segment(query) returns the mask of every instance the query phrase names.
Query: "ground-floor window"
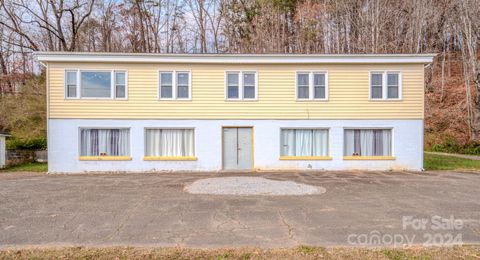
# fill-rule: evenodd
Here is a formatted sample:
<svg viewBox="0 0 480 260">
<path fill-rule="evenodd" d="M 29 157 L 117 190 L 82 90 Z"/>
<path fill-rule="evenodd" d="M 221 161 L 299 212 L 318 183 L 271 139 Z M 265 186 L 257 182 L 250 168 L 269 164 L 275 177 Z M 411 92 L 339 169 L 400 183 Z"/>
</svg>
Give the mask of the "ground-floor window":
<svg viewBox="0 0 480 260">
<path fill-rule="evenodd" d="M 392 156 L 392 129 L 345 129 L 344 134 L 344 156 Z"/>
<path fill-rule="evenodd" d="M 145 153 L 146 156 L 161 157 L 189 157 L 194 156 L 194 129 L 146 129 L 146 149 Z"/>
<path fill-rule="evenodd" d="M 281 156 L 328 156 L 328 129 L 281 129 Z"/>
<path fill-rule="evenodd" d="M 129 156 L 130 152 L 129 137 L 129 129 L 81 129 L 80 134 L 80 156 Z"/>
</svg>

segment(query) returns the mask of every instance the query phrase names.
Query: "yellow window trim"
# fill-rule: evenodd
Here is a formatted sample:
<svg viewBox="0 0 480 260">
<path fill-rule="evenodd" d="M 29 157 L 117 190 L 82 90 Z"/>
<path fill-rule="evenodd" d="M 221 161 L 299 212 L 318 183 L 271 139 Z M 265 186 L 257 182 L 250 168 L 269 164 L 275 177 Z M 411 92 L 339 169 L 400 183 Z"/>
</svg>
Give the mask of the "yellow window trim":
<svg viewBox="0 0 480 260">
<path fill-rule="evenodd" d="M 128 156 L 80 156 L 79 159 L 81 161 L 125 161 L 132 160 L 132 157 Z"/>
<path fill-rule="evenodd" d="M 345 156 L 344 155 L 343 160 L 395 160 L 395 157 L 393 156 Z"/>
<path fill-rule="evenodd" d="M 193 156 L 145 156 L 143 159 L 143 160 L 148 161 L 196 161 L 197 159 L 197 157 Z"/>
<path fill-rule="evenodd" d="M 279 160 L 332 160 L 332 157 L 328 156 L 280 156 Z"/>
</svg>

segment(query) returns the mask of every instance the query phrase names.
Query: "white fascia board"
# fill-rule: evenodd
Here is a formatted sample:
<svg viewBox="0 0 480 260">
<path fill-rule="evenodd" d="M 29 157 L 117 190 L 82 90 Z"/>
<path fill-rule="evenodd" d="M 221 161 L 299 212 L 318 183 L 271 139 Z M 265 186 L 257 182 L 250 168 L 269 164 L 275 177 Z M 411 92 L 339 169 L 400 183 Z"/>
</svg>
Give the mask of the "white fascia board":
<svg viewBox="0 0 480 260">
<path fill-rule="evenodd" d="M 416 63 L 427 64 L 432 62 L 434 54 L 379 54 L 339 55 L 318 55 L 296 54 L 278 54 L 274 55 L 262 54 L 199 54 L 137 54 L 115 53 L 85 53 L 45 52 L 35 52 L 34 55 L 40 62 L 101 62 L 156 63 L 191 63 L 228 64 L 315 64 L 320 63 L 355 64 L 367 63 L 382 64 Z"/>
</svg>

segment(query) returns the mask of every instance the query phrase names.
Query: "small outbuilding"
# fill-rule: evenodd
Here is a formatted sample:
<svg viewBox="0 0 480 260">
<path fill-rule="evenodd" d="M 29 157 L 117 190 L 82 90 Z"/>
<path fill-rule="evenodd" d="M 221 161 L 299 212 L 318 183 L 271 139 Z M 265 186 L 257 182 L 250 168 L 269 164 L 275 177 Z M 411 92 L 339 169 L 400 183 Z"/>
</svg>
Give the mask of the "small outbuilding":
<svg viewBox="0 0 480 260">
<path fill-rule="evenodd" d="M 5 167 L 6 165 L 6 137 L 10 135 L 5 132 L 0 131 L 0 169 Z"/>
</svg>

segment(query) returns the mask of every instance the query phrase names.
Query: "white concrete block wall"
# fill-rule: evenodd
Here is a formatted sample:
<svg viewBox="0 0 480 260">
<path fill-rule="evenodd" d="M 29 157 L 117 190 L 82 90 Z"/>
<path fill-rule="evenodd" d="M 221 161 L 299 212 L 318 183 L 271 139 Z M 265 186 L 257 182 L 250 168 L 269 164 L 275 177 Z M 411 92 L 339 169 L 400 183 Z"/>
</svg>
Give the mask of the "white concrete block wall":
<svg viewBox="0 0 480 260">
<path fill-rule="evenodd" d="M 305 170 L 309 169 L 320 170 L 344 170 L 355 169 L 378 170 L 400 169 L 421 170 L 423 166 L 423 120 L 92 120 L 70 119 L 49 119 L 49 125 L 48 144 L 49 172 L 91 172 L 104 171 L 127 172 L 164 171 L 218 171 L 222 169 L 222 126 L 254 126 L 254 168 L 260 170 Z M 130 127 L 131 161 L 79 161 L 79 131 L 80 127 Z M 196 161 L 144 161 L 144 131 L 145 127 L 182 127 L 195 128 L 195 144 Z M 280 152 L 280 129 L 289 127 L 323 127 L 329 129 L 329 149 L 332 160 L 292 161 L 279 160 Z M 375 127 L 393 128 L 393 154 L 396 160 L 343 160 L 343 128 L 358 127 L 362 128 Z"/>
</svg>

